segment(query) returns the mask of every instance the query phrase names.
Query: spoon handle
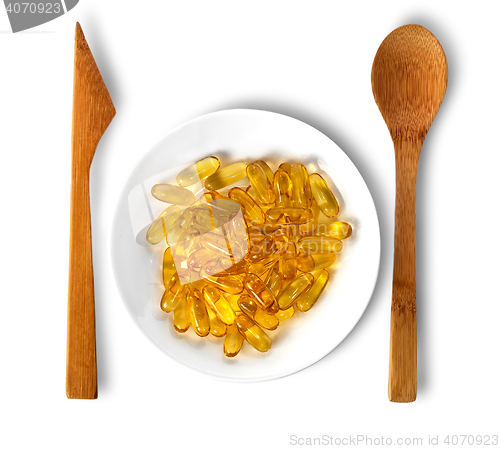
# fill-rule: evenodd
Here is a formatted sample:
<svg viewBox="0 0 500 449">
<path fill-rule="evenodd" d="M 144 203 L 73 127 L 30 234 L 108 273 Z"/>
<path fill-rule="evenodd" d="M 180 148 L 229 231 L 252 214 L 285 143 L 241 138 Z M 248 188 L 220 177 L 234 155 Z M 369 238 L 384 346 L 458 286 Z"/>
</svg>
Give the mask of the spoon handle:
<svg viewBox="0 0 500 449">
<path fill-rule="evenodd" d="M 416 186 L 419 155 L 423 140 L 397 137 L 394 141 L 396 160 L 396 197 L 395 220 L 395 238 L 392 305 L 391 313 L 390 359 L 389 366 L 389 400 L 395 402 L 411 402 L 416 399 L 417 385 L 417 334 L 416 311 L 416 217 Z"/>
</svg>

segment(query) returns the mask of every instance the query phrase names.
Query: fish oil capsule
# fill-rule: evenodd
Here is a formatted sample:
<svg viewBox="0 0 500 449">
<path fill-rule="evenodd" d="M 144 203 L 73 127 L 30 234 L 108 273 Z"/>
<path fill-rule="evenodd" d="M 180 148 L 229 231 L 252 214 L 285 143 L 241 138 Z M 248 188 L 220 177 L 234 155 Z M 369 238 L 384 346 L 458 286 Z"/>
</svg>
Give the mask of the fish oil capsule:
<svg viewBox="0 0 500 449">
<path fill-rule="evenodd" d="M 250 248 L 246 257 L 248 261 L 252 264 L 260 262 L 260 261 L 269 257 L 274 253 L 274 235 L 269 235 L 259 242 L 258 244 L 251 247 Z"/>
<path fill-rule="evenodd" d="M 264 224 L 266 220 L 264 212 L 262 210 L 252 198 L 243 190 L 240 188 L 236 187 L 229 190 L 229 197 L 234 200 L 238 202 L 241 206 L 243 210 L 243 214 L 245 218 L 253 225 L 259 225 Z"/>
<path fill-rule="evenodd" d="M 278 300 L 279 308 L 283 310 L 287 309 L 292 306 L 293 306 L 296 301 L 309 291 L 314 281 L 313 275 L 309 273 L 304 273 L 293 280 L 279 295 Z"/>
<path fill-rule="evenodd" d="M 165 287 L 166 287 L 171 278 L 176 271 L 176 266 L 172 254 L 171 247 L 168 247 L 164 253 L 162 266 L 163 282 Z"/>
<path fill-rule="evenodd" d="M 267 352 L 271 347 L 271 340 L 263 330 L 250 318 L 244 314 L 237 316 L 235 322 L 239 330 L 243 335 L 248 343 L 256 349 L 261 352 Z"/>
<path fill-rule="evenodd" d="M 273 314 L 278 311 L 278 305 L 274 296 L 270 289 L 266 285 L 257 275 L 249 273 L 245 278 L 244 285 L 246 290 L 252 299 L 254 299 L 258 306 L 262 308 L 266 313 Z"/>
<path fill-rule="evenodd" d="M 292 183 L 292 189 L 293 205 L 297 207 L 310 208 L 311 204 L 312 197 L 311 192 L 311 187 L 307 170 L 302 164 L 297 163 L 292 166 L 290 178 Z"/>
<path fill-rule="evenodd" d="M 153 245 L 157 244 L 166 237 L 168 232 L 177 218 L 180 216 L 181 212 L 180 208 L 176 205 L 172 205 L 164 210 L 154 221 L 149 228 L 146 234 L 146 239 L 149 244 Z"/>
<path fill-rule="evenodd" d="M 297 271 L 297 257 L 296 246 L 294 242 L 287 242 L 284 246 L 280 256 L 279 265 L 279 270 L 281 278 L 286 281 L 290 281 L 296 277 Z"/>
<path fill-rule="evenodd" d="M 207 313 L 206 308 L 204 301 L 200 297 L 199 291 L 193 289 L 189 289 L 187 296 L 188 309 L 189 309 L 191 324 L 194 330 L 198 336 L 203 337 L 207 336 L 210 330 L 210 321 Z"/>
<path fill-rule="evenodd" d="M 209 249 L 203 248 L 191 253 L 187 259 L 187 265 L 188 269 L 193 270 L 199 269 L 204 265 L 215 258 L 218 254 Z"/>
<path fill-rule="evenodd" d="M 279 263 L 275 263 L 271 271 L 269 278 L 266 283 L 267 286 L 271 291 L 275 297 L 277 297 L 281 289 L 282 283 L 282 281 L 279 268 Z"/>
<path fill-rule="evenodd" d="M 190 314 L 189 310 L 186 296 L 183 296 L 181 300 L 175 309 L 173 315 L 173 322 L 175 330 L 180 333 L 184 333 L 189 329 L 191 321 Z"/>
<path fill-rule="evenodd" d="M 193 192 L 183 187 L 178 186 L 169 184 L 157 184 L 152 187 L 151 193 L 154 197 L 159 200 L 168 203 L 183 206 L 189 206 L 194 203 L 195 199 Z"/>
<path fill-rule="evenodd" d="M 273 266 L 276 264 L 277 254 L 273 254 L 273 255 L 254 264 L 250 264 L 248 270 L 247 268 L 247 273 L 251 273 L 256 275 L 262 279 L 266 283 L 270 275 Z"/>
<path fill-rule="evenodd" d="M 264 171 L 270 183 L 272 184 L 273 180 L 273 172 L 269 166 L 265 161 L 261 160 L 258 160 L 253 163 L 259 165 Z"/>
<path fill-rule="evenodd" d="M 193 185 L 216 172 L 220 166 L 220 162 L 218 158 L 213 156 L 210 156 L 199 161 L 183 170 L 178 174 L 177 178 L 177 182 L 180 186 L 185 187 Z"/>
<path fill-rule="evenodd" d="M 250 185 L 245 189 L 245 192 L 263 209 L 269 205 L 260 202 L 260 198 L 256 193 L 254 188 Z"/>
<path fill-rule="evenodd" d="M 180 302 L 185 295 L 186 291 L 186 287 L 183 285 L 178 289 L 174 290 L 165 290 L 165 291 L 161 299 L 160 306 L 164 312 L 168 313 L 174 310 Z"/>
<path fill-rule="evenodd" d="M 241 295 L 234 295 L 226 294 L 225 298 L 230 305 L 234 312 L 241 312 L 241 311 L 237 302 L 240 296 Z"/>
<path fill-rule="evenodd" d="M 316 173 L 312 173 L 309 178 L 311 187 L 311 192 L 319 207 L 323 214 L 330 218 L 335 217 L 339 212 L 339 204 L 332 191 L 329 187 L 327 183 L 322 176 Z"/>
<path fill-rule="evenodd" d="M 291 176 L 292 169 L 292 165 L 286 162 L 280 164 L 279 169 L 283 170 L 288 173 L 289 176 Z"/>
<path fill-rule="evenodd" d="M 207 307 L 207 313 L 209 318 L 210 326 L 210 334 L 215 336 L 216 337 L 221 337 L 225 336 L 227 332 L 227 328 L 226 326 L 217 316 L 211 309 Z"/>
<path fill-rule="evenodd" d="M 276 231 L 273 235 L 274 252 L 280 252 L 284 247 L 287 242 L 289 242 L 289 233 L 287 228 Z"/>
<path fill-rule="evenodd" d="M 235 183 L 241 180 L 246 177 L 246 170 L 247 164 L 243 162 L 239 162 L 220 169 L 208 177 L 205 182 L 205 188 L 209 190 L 219 190 L 230 185 Z"/>
<path fill-rule="evenodd" d="M 305 272 L 309 272 L 320 269 L 328 267 L 335 263 L 336 259 L 336 253 L 319 253 L 315 254 L 303 255 L 299 256 L 297 260 L 297 266 L 299 270 Z"/>
<path fill-rule="evenodd" d="M 222 233 L 214 232 L 210 232 L 201 236 L 201 243 L 203 247 L 216 254 L 220 254 L 226 257 L 231 257 L 232 253 L 227 241 L 225 237 Z"/>
<path fill-rule="evenodd" d="M 299 250 L 304 253 L 308 254 L 339 252 L 342 250 L 343 245 L 341 241 L 333 237 L 325 236 L 306 236 L 299 239 L 298 244 Z"/>
<path fill-rule="evenodd" d="M 310 290 L 297 301 L 296 304 L 297 309 L 302 312 L 306 312 L 311 309 L 318 299 L 324 290 L 328 282 L 329 278 L 329 273 L 327 269 L 322 269 L 312 273 L 314 277 L 314 282 Z"/>
<path fill-rule="evenodd" d="M 240 275 L 246 273 L 248 270 L 248 266 L 246 260 L 241 260 L 235 264 L 231 259 L 221 258 L 216 261 L 212 261 L 208 263 L 205 267 L 205 272 L 210 276 L 217 276 Z"/>
<path fill-rule="evenodd" d="M 230 325 L 234 323 L 235 314 L 229 303 L 218 288 L 208 285 L 203 288 L 203 296 L 207 305 L 217 316 L 224 324 Z"/>
<path fill-rule="evenodd" d="M 235 324 L 228 327 L 227 332 L 225 339 L 223 348 L 224 350 L 224 354 L 228 357 L 235 357 L 240 351 L 242 347 L 244 340 L 245 340 L 243 336 L 238 330 L 237 326 Z"/>
<path fill-rule="evenodd" d="M 203 288 L 207 285 L 208 285 L 206 281 L 203 279 L 198 279 L 198 280 L 191 282 L 190 282 L 189 286 L 197 290 L 202 291 Z"/>
<path fill-rule="evenodd" d="M 268 178 L 264 169 L 261 165 L 254 163 L 247 165 L 247 176 L 253 189 L 256 196 L 261 204 L 270 204 L 274 202 L 274 193 L 272 183 Z"/>
<path fill-rule="evenodd" d="M 289 174 L 285 171 L 279 168 L 275 173 L 273 179 L 273 185 L 275 200 L 275 207 L 288 207 L 292 206 L 292 183 Z"/>
<path fill-rule="evenodd" d="M 276 313 L 276 317 L 279 321 L 280 323 L 290 318 L 294 315 L 295 311 L 295 307 L 291 307 L 285 310 L 280 310 Z"/>
<path fill-rule="evenodd" d="M 251 246 L 257 245 L 260 242 L 266 237 L 270 236 L 279 230 L 283 228 L 283 225 L 277 224 L 272 225 L 268 223 L 263 224 L 265 225 L 253 226 L 248 227 L 248 235 Z"/>
<path fill-rule="evenodd" d="M 164 279 L 164 286 L 166 291 L 168 291 L 172 290 L 177 291 L 180 287 L 181 285 L 179 277 L 177 271 L 176 271 L 168 278 Z"/>
<path fill-rule="evenodd" d="M 342 240 L 347 238 L 351 236 L 352 232 L 352 227 L 349 223 L 337 221 L 338 222 L 326 223 L 322 223 L 318 224 L 316 231 L 316 235 L 321 235 L 333 237 Z"/>
<path fill-rule="evenodd" d="M 312 213 L 311 209 L 307 209 L 300 207 L 278 207 L 276 208 L 272 208 L 266 211 L 266 215 L 271 222 L 281 222 L 285 223 L 298 224 L 305 223 L 312 219 Z"/>
<path fill-rule="evenodd" d="M 246 295 L 242 295 L 238 300 L 238 304 L 241 311 L 247 315 L 263 328 L 269 330 L 274 330 L 279 326 L 279 321 L 275 315 L 265 313 L 250 297 Z"/>
<path fill-rule="evenodd" d="M 171 246 L 172 250 L 172 254 L 174 259 L 177 264 L 179 264 L 186 260 L 191 253 L 191 248 L 194 243 L 194 239 L 190 238 L 186 232 L 184 232 L 179 239 L 179 241 Z"/>
<path fill-rule="evenodd" d="M 216 287 L 225 292 L 232 294 L 237 294 L 242 292 L 244 287 L 242 281 L 239 277 L 230 275 L 218 277 L 214 276 L 209 276 L 206 272 L 204 266 L 200 270 L 200 276 L 204 279 L 210 284 Z"/>
<path fill-rule="evenodd" d="M 317 203 L 313 197 L 311 208 L 313 215 L 312 220 L 306 223 L 299 225 L 299 234 L 303 236 L 306 235 L 314 235 L 319 224 L 318 224 L 320 212 L 321 212 Z"/>
</svg>

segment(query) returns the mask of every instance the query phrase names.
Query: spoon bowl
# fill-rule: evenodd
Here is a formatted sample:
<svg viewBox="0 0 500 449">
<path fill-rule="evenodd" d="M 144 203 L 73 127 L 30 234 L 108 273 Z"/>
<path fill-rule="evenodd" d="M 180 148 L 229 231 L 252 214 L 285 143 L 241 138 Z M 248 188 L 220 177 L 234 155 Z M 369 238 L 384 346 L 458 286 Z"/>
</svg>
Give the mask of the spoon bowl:
<svg viewBox="0 0 500 449">
<path fill-rule="evenodd" d="M 375 56 L 372 69 L 372 88 L 375 100 L 391 134 L 395 148 L 396 170 L 395 238 L 392 305 L 389 374 L 389 399 L 394 402 L 411 402 L 416 399 L 417 385 L 417 336 L 416 313 L 416 260 L 415 211 L 418 162 L 423 142 L 445 95 L 448 76 L 446 56 L 439 42 L 431 32 L 419 25 L 406 25 L 396 29 L 385 38 Z"/>
</svg>

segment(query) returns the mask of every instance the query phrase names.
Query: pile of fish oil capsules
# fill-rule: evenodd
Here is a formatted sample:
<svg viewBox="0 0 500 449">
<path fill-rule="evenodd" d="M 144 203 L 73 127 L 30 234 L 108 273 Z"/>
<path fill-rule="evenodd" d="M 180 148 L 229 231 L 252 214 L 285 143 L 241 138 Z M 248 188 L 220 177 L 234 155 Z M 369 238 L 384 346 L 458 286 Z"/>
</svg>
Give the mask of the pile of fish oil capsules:
<svg viewBox="0 0 500 449">
<path fill-rule="evenodd" d="M 336 220 L 339 210 L 339 204 L 332 190 L 320 173 L 309 173 L 304 165 L 284 162 L 274 171 L 262 159 L 251 163 L 239 162 L 221 168 L 219 158 L 212 156 L 203 159 L 181 171 L 176 178 L 176 184 L 156 184 L 151 191 L 152 196 L 167 206 L 150 226 L 146 235 L 147 242 L 154 246 L 165 239 L 167 244 L 163 257 L 162 273 L 165 290 L 160 302 L 161 309 L 167 313 L 173 312 L 173 325 L 177 332 L 184 333 L 191 327 L 198 336 L 224 337 L 223 350 L 226 357 L 234 357 L 239 353 L 245 341 L 259 352 L 267 352 L 272 346 L 271 336 L 281 324 L 297 312 L 308 312 L 319 299 L 329 281 L 330 274 L 327 268 L 333 265 L 343 247 L 343 240 L 351 236 L 352 228 L 349 223 Z M 204 186 L 197 198 L 189 186 Z"/>
</svg>

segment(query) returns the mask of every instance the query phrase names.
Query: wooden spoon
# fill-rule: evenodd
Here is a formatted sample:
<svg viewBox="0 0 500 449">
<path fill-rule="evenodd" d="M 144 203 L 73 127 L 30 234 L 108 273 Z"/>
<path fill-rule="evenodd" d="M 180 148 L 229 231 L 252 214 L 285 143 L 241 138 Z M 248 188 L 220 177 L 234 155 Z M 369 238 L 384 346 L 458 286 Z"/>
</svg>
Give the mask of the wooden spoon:
<svg viewBox="0 0 500 449">
<path fill-rule="evenodd" d="M 93 274 L 89 180 L 90 167 L 98 143 L 115 114 L 115 108 L 79 24 L 77 22 L 75 41 L 72 141 L 72 173 L 71 196 L 69 281 L 68 306 L 66 392 L 68 398 L 93 399 L 97 398 L 97 373 Z"/>
<path fill-rule="evenodd" d="M 448 70 L 445 54 L 439 42 L 431 32 L 419 25 L 406 25 L 396 29 L 385 38 L 375 56 L 372 69 L 372 88 L 375 100 L 394 140 L 396 167 L 395 247 L 394 252 L 393 290 L 391 314 L 390 362 L 389 367 L 389 399 L 394 402 L 411 402 L 416 399 L 417 385 L 417 336 L 416 313 L 415 208 L 418 161 L 422 144 L 443 99 L 447 86 Z"/>
</svg>

